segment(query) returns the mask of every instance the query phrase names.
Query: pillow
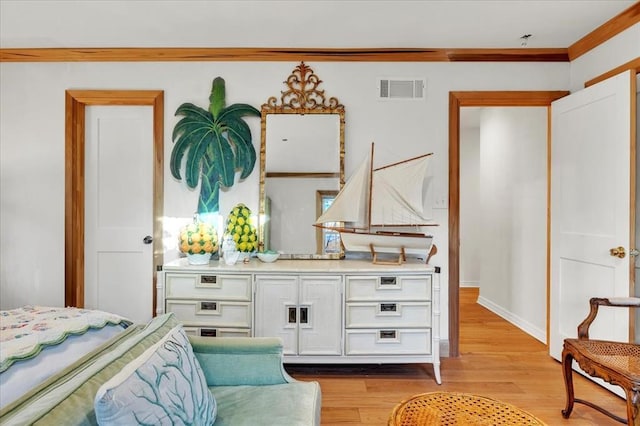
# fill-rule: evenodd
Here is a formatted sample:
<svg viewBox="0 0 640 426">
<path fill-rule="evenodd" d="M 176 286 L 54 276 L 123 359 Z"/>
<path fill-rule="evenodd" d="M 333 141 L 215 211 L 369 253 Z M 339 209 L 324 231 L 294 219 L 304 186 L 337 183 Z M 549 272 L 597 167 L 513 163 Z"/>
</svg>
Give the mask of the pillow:
<svg viewBox="0 0 640 426">
<path fill-rule="evenodd" d="M 162 425 L 184 424 L 210 425 L 214 423 L 217 412 L 216 402 L 208 388 L 203 372 L 195 356 L 183 328 L 179 325 L 171 330 L 158 342 L 148 349 L 100 387 L 96 395 L 94 403 L 96 417 L 99 425 L 147 424 Z"/>
</svg>

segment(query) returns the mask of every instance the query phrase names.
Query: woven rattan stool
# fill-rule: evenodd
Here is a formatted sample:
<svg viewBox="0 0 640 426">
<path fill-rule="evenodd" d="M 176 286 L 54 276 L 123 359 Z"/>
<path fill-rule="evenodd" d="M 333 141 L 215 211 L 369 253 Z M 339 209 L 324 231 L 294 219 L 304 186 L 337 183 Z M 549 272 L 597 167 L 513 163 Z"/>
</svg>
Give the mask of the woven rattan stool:
<svg viewBox="0 0 640 426">
<path fill-rule="evenodd" d="M 574 406 L 574 402 L 589 406 L 622 423 L 629 425 L 640 425 L 640 345 L 636 344 L 589 339 L 589 327 L 596 317 L 599 306 L 636 308 L 640 307 L 640 298 L 631 297 L 627 298 L 590 298 L 590 312 L 586 319 L 578 326 L 578 339 L 565 339 L 562 354 L 563 373 L 567 395 L 566 407 L 562 412 L 563 418 L 569 418 Z M 591 402 L 574 397 L 572 360 L 577 362 L 581 369 L 591 376 L 600 378 L 614 385 L 618 385 L 624 389 L 627 402 L 627 415 L 626 419 L 616 415 Z"/>
<path fill-rule="evenodd" d="M 512 405 L 489 398 L 470 394 L 442 392 L 431 392 L 417 395 L 400 403 L 393 409 L 388 422 L 388 426 L 416 426 L 439 425 L 455 426 L 460 425 L 479 425 L 486 426 L 503 425 L 507 426 L 520 425 L 546 425 L 542 421 L 530 414 Z"/>
</svg>

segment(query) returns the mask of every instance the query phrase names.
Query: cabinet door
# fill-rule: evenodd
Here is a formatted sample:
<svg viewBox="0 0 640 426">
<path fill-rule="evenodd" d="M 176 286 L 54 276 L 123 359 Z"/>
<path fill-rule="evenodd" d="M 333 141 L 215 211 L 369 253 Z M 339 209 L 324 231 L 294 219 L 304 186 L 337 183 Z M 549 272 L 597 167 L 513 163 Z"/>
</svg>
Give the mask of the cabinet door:
<svg viewBox="0 0 640 426">
<path fill-rule="evenodd" d="M 342 280 L 340 276 L 301 276 L 300 281 L 299 318 L 299 334 L 298 355 L 341 355 L 342 317 Z"/>
<path fill-rule="evenodd" d="M 280 337 L 283 342 L 284 355 L 296 355 L 298 343 L 297 339 L 298 327 L 298 276 L 256 275 L 255 321 L 255 337 Z"/>
</svg>

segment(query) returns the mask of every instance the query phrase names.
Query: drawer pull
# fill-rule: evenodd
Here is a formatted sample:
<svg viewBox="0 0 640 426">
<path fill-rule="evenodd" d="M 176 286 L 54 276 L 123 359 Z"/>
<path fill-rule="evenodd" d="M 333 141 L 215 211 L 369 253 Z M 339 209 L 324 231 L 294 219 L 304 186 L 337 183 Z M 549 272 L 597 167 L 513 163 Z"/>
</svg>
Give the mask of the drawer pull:
<svg viewBox="0 0 640 426">
<path fill-rule="evenodd" d="M 396 285 L 396 277 L 381 277 L 380 280 L 380 284 L 383 285 Z"/>
<path fill-rule="evenodd" d="M 308 312 L 309 308 L 307 307 L 301 307 L 300 310 L 300 323 L 303 324 L 307 324 L 308 322 Z"/>
<path fill-rule="evenodd" d="M 397 304 L 395 303 L 381 303 L 380 306 L 380 312 L 397 312 Z"/>
<path fill-rule="evenodd" d="M 380 340 L 381 339 L 396 339 L 396 330 L 381 330 L 379 333 Z"/>
<path fill-rule="evenodd" d="M 296 307 L 288 307 L 288 323 L 293 323 L 294 325 L 297 321 L 296 316 L 297 318 L 296 311 Z"/>
<path fill-rule="evenodd" d="M 217 311 L 217 302 L 200 302 L 200 310 L 205 311 Z"/>
<path fill-rule="evenodd" d="M 200 279 L 200 283 L 203 284 L 216 284 L 217 280 L 217 276 L 213 275 L 201 275 Z"/>
<path fill-rule="evenodd" d="M 200 336 L 205 337 L 216 337 L 217 335 L 217 329 L 214 329 L 204 328 L 200 330 Z"/>
</svg>

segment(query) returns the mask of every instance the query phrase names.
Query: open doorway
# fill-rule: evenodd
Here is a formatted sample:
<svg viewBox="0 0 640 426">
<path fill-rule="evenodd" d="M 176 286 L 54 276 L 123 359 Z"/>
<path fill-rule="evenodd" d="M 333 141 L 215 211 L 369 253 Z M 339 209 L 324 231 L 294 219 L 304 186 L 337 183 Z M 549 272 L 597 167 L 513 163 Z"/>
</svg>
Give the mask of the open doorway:
<svg viewBox="0 0 640 426">
<path fill-rule="evenodd" d="M 547 178 L 547 136 L 548 120 L 546 107 L 462 107 L 460 118 L 460 287 L 476 287 L 478 294 L 477 303 L 506 320 L 541 342 L 546 343 L 546 316 Z"/>
<path fill-rule="evenodd" d="M 533 107 L 549 107 L 553 101 L 567 95 L 568 91 L 498 91 L 496 92 L 450 92 L 449 99 L 449 210 L 449 282 L 448 290 L 449 302 L 449 356 L 454 357 L 459 356 L 459 308 L 460 260 L 459 255 L 460 245 L 460 107 L 524 106 Z M 547 272 L 547 287 L 548 285 L 548 270 Z"/>
</svg>

